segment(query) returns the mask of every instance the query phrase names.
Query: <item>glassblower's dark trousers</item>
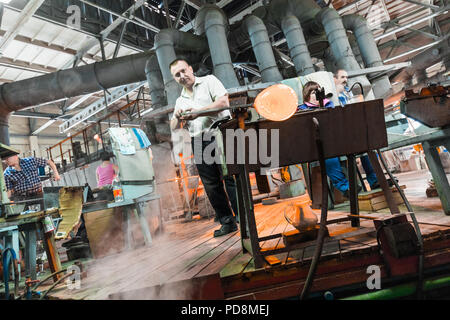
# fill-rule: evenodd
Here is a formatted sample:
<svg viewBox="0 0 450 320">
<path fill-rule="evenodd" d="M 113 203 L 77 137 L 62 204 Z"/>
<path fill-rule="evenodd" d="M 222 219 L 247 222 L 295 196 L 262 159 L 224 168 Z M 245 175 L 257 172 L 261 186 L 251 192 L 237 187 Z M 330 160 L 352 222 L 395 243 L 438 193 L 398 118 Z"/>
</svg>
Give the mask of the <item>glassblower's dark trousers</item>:
<svg viewBox="0 0 450 320">
<path fill-rule="evenodd" d="M 203 141 L 198 137 L 191 139 L 195 162 L 200 177 L 205 189 L 206 193 L 211 204 L 214 209 L 218 219 L 221 224 L 233 223 L 235 220 L 232 213 L 238 214 L 237 207 L 236 183 L 233 176 L 222 177 L 219 167 L 216 163 L 209 164 L 204 162 L 203 153 L 208 144 L 215 143 L 214 136 L 211 141 Z M 196 143 L 201 144 L 201 150 L 199 144 L 196 148 Z M 197 154 L 201 151 L 201 155 Z M 212 156 L 214 156 L 214 152 L 212 152 Z"/>
</svg>

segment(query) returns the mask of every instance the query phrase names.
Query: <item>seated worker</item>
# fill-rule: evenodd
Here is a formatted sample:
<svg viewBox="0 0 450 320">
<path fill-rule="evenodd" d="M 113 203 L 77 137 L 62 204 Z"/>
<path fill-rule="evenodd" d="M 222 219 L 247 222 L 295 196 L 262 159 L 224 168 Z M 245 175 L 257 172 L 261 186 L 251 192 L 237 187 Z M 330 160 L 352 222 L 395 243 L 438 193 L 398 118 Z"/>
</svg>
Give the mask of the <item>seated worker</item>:
<svg viewBox="0 0 450 320">
<path fill-rule="evenodd" d="M 13 201 L 26 200 L 42 193 L 42 186 L 39 174 L 38 168 L 49 165 L 53 172 L 53 179 L 56 181 L 60 180 L 60 176 L 56 167 L 53 161 L 34 157 L 21 158 L 17 155 L 9 156 L 5 161 L 8 166 L 4 172 L 4 176 L 8 198 Z"/>
<path fill-rule="evenodd" d="M 326 169 L 327 176 L 330 178 L 335 188 L 342 192 L 345 197 L 349 198 L 349 183 L 342 170 L 338 156 L 333 158 L 325 159 Z M 303 104 L 298 107 L 297 111 L 306 110 L 313 110 L 319 107 L 319 102 L 316 98 L 316 90 L 321 88 L 319 84 L 311 81 L 307 82 L 303 88 Z M 335 108 L 333 102 L 327 99 L 324 99 L 324 107 L 329 108 Z M 358 193 L 362 188 L 358 185 Z"/>
<path fill-rule="evenodd" d="M 348 84 L 348 76 L 347 72 L 343 69 L 338 69 L 334 75 L 334 80 L 340 103 L 344 107 L 350 100 L 353 94 L 349 91 Z M 380 187 L 374 170 L 370 162 L 367 154 L 361 156 L 361 163 L 364 170 L 366 174 L 367 180 L 370 186 L 371 190 L 373 190 Z"/>
<path fill-rule="evenodd" d="M 118 166 L 110 162 L 110 155 L 104 152 L 101 155 L 101 157 L 102 163 L 97 167 L 96 171 L 97 183 L 97 187 L 100 188 L 106 185 L 111 185 L 113 181 L 113 180 L 117 175 L 119 170 Z"/>
<path fill-rule="evenodd" d="M 297 111 L 304 110 L 312 110 L 316 108 L 319 108 L 320 106 L 319 102 L 316 97 L 316 90 L 321 89 L 320 85 L 318 83 L 311 81 L 309 81 L 304 85 L 303 90 L 303 101 L 304 103 L 298 107 Z M 334 104 L 331 100 L 325 99 L 324 100 L 324 107 L 329 108 L 335 108 Z"/>
</svg>

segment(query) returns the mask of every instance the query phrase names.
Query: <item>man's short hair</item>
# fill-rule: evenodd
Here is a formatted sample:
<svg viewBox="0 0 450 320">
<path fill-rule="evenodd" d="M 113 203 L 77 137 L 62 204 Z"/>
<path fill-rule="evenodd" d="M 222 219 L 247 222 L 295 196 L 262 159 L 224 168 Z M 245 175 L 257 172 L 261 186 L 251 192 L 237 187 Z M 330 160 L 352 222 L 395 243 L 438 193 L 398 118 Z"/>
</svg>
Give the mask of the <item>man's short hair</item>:
<svg viewBox="0 0 450 320">
<path fill-rule="evenodd" d="M 174 60 L 169 64 L 169 70 L 170 70 L 172 66 L 176 65 L 178 62 L 183 61 L 187 63 L 189 65 L 190 65 L 188 61 L 184 59 L 180 58 L 178 58 Z"/>
<path fill-rule="evenodd" d="M 346 73 L 346 70 L 342 68 L 340 68 L 336 70 L 334 74 L 333 73 L 334 78 L 338 78 L 337 77 L 340 71 L 345 71 Z"/>
</svg>

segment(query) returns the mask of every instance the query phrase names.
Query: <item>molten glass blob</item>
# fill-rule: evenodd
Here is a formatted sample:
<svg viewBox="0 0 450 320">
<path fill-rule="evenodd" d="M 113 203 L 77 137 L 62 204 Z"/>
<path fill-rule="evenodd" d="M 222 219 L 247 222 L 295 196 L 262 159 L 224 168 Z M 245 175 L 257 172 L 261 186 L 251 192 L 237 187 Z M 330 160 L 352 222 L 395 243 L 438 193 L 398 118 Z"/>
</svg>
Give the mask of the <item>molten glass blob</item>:
<svg viewBox="0 0 450 320">
<path fill-rule="evenodd" d="M 294 90 L 289 86 L 282 84 L 277 84 L 269 87 L 260 92 L 256 98 L 254 104 L 256 111 L 263 117 L 269 120 L 276 121 L 283 121 L 288 119 L 296 112 L 298 105 L 298 97 Z"/>
<path fill-rule="evenodd" d="M 308 231 L 315 229 L 318 222 L 317 216 L 313 212 L 310 206 L 311 205 L 311 201 L 308 194 L 304 194 L 299 199 L 292 202 L 287 205 L 284 212 L 285 218 L 288 222 L 301 232 Z"/>
</svg>

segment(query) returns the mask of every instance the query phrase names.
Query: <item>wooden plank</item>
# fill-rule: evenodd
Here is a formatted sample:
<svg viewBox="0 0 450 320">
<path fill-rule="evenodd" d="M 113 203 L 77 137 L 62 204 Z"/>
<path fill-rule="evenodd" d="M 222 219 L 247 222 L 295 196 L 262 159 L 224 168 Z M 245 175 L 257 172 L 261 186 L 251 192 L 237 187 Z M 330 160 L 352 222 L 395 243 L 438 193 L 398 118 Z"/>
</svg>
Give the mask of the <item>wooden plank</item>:
<svg viewBox="0 0 450 320">
<path fill-rule="evenodd" d="M 208 274 L 220 273 L 224 266 L 228 264 L 232 260 L 242 252 L 241 243 L 238 239 L 232 246 L 227 249 L 209 264 L 198 273 L 194 276 L 196 277 L 210 275 Z"/>
<path fill-rule="evenodd" d="M 217 246 L 205 254 L 203 254 L 199 257 L 195 257 L 191 262 L 175 271 L 175 272 L 171 274 L 167 274 L 166 279 L 172 281 L 177 281 L 192 278 L 199 273 L 225 251 L 237 243 L 240 244 L 240 238 L 235 236 L 227 239 L 226 241 L 222 242 L 220 246 Z M 167 271 L 163 271 L 165 275 Z M 206 274 L 211 274 L 209 273 L 205 271 Z"/>
<path fill-rule="evenodd" d="M 259 232 L 263 232 L 266 227 L 269 226 L 268 222 L 280 221 L 279 209 L 282 205 L 282 204 L 292 200 L 293 199 L 282 200 L 273 205 L 267 206 L 260 204 L 255 204 L 255 214 L 256 218 L 257 228 Z M 244 272 L 247 267 L 254 268 L 254 264 L 251 264 L 253 257 L 249 254 L 246 255 L 242 254 L 237 261 L 232 261 L 225 266 L 221 275 L 226 276 L 237 273 Z M 261 234 L 257 234 L 261 237 Z M 264 242 L 261 243 L 264 244 Z M 236 263 L 236 265 L 233 264 Z"/>
<path fill-rule="evenodd" d="M 367 200 L 378 197 L 383 196 L 384 198 L 384 194 L 382 190 L 377 189 L 374 191 L 362 192 L 358 194 L 358 200 Z M 398 193 L 398 191 L 396 187 L 394 186 L 390 188 L 391 191 L 395 193 Z M 407 189 L 406 188 L 406 185 L 402 185 L 399 187 L 403 190 Z"/>
</svg>

